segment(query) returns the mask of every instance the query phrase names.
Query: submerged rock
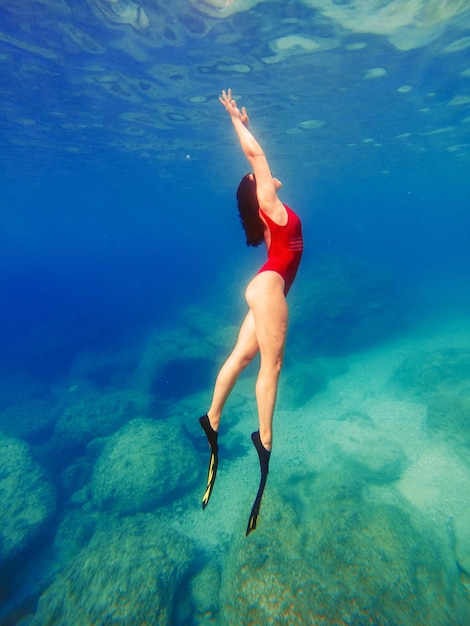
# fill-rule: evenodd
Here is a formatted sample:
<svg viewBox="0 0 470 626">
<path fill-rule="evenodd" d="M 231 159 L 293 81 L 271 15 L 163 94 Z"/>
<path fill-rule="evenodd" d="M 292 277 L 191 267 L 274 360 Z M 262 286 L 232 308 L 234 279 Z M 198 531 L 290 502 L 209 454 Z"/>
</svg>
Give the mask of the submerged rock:
<svg viewBox="0 0 470 626">
<path fill-rule="evenodd" d="M 56 509 L 56 492 L 53 484 L 49 481 L 40 465 L 34 460 L 27 444 L 16 439 L 0 434 L 0 491 L 1 513 L 0 538 L 0 564 L 15 557 L 29 546 L 46 528 Z"/>
<path fill-rule="evenodd" d="M 464 387 L 469 391 L 470 371 L 470 351 L 461 349 L 439 349 L 418 354 L 405 360 L 395 372 L 391 381 L 392 386 L 415 396 L 428 396 L 443 392 L 448 393 L 462 391 Z"/>
<path fill-rule="evenodd" d="M 429 399 L 428 416 L 429 425 L 432 429 L 442 431 L 457 443 L 463 445 L 470 450 L 470 430 L 468 426 L 470 413 L 470 380 L 466 392 L 460 392 L 453 394 L 448 394 L 444 393 Z"/>
<path fill-rule="evenodd" d="M 408 463 L 407 459 L 398 439 L 380 431 L 368 416 L 353 413 L 344 415 L 342 420 L 329 423 L 331 430 L 328 437 L 336 447 L 339 455 L 349 472 L 357 478 L 371 483 L 384 484 L 398 479 Z"/>
<path fill-rule="evenodd" d="M 452 518 L 461 514 L 467 505 L 467 501 L 464 494 L 470 493 L 470 464 L 458 454 L 454 446 L 436 440 L 429 442 L 425 449 L 420 453 L 406 469 L 396 484 L 399 493 L 415 508 L 435 522 L 446 526 L 451 524 Z"/>
<path fill-rule="evenodd" d="M 33 444 L 42 441 L 51 437 L 54 430 L 54 426 L 60 415 L 60 409 L 53 401 L 44 399 L 34 398 L 27 398 L 19 401 L 11 405 L 0 413 L 0 428 L 5 434 L 25 440 Z"/>
<path fill-rule="evenodd" d="M 57 529 L 53 544 L 56 560 L 61 566 L 69 564 L 70 560 L 76 556 L 82 548 L 86 546 L 92 537 L 96 524 L 95 516 L 88 514 L 81 508 L 77 508 L 69 511 L 61 522 Z"/>
<path fill-rule="evenodd" d="M 304 477 L 290 484 L 290 499 L 274 495 L 273 491 L 267 491 L 257 531 L 233 546 L 223 576 L 221 594 L 222 623 L 230 625 L 247 624 L 311 624 L 327 626 L 334 624 L 395 624 L 427 626 L 431 624 L 458 625 L 469 608 L 456 571 L 446 569 L 438 547 L 414 527 L 409 516 L 399 508 L 388 505 L 372 505 L 363 501 L 358 484 L 341 482 L 342 478 L 329 475 L 325 477 Z"/>
<path fill-rule="evenodd" d="M 30 626 L 88 626 L 113 623 L 131 626 L 146 624 L 172 625 L 173 606 L 180 586 L 194 559 L 195 551 L 188 539 L 171 530 L 163 520 L 151 514 L 142 514 L 132 518 L 128 517 L 117 519 L 106 516 L 102 517 L 90 542 L 60 574 L 40 598 L 36 614 Z"/>
<path fill-rule="evenodd" d="M 97 393 L 90 393 L 81 398 L 75 403 L 65 409 L 55 428 L 56 440 L 64 447 L 85 447 L 92 439 L 109 436 L 130 420 L 148 413 L 149 399 L 147 395 L 139 392 L 125 390 L 103 394 Z"/>
<path fill-rule="evenodd" d="M 220 323 L 216 318 L 198 311 L 196 316 L 192 308 L 186 312 L 188 318 L 179 327 L 162 333 L 161 328 L 154 329 L 146 339 L 139 364 L 132 377 L 132 387 L 154 397 L 158 396 L 161 400 L 172 401 L 180 399 L 189 394 L 199 391 L 209 385 L 216 373 L 215 363 L 220 356 L 219 335 L 221 334 Z"/>
<path fill-rule="evenodd" d="M 194 485 L 198 477 L 200 465 L 196 454 L 190 442 L 181 430 L 164 423 L 147 420 L 134 420 L 111 437 L 107 443 L 95 466 L 91 483 L 94 503 L 101 510 L 110 510 L 125 514 L 146 511 L 167 502 L 181 492 L 185 492 Z"/>
<path fill-rule="evenodd" d="M 281 408 L 296 409 L 302 406 L 316 394 L 325 390 L 327 386 L 327 378 L 325 372 L 322 367 L 314 363 L 310 370 L 302 369 L 297 369 L 280 382 L 279 405 Z"/>
<path fill-rule="evenodd" d="M 457 561 L 462 570 L 463 570 L 468 574 L 470 574 L 470 507 L 469 507 L 455 517 L 453 521 L 455 537 L 455 548 Z"/>
<path fill-rule="evenodd" d="M 444 432 L 460 444 L 470 447 L 470 432 L 468 428 L 468 417 L 470 410 L 470 350 L 452 348 L 427 351 L 406 359 L 394 373 L 388 386 L 391 390 L 413 398 L 419 397 L 428 407 L 428 424 L 430 428 Z"/>
<path fill-rule="evenodd" d="M 191 580 L 189 584 L 189 590 L 191 602 L 193 620 L 197 623 L 203 622 L 204 616 L 209 617 L 213 617 L 218 614 L 219 607 L 220 571 L 215 563 L 210 563 L 195 575 Z"/>
</svg>

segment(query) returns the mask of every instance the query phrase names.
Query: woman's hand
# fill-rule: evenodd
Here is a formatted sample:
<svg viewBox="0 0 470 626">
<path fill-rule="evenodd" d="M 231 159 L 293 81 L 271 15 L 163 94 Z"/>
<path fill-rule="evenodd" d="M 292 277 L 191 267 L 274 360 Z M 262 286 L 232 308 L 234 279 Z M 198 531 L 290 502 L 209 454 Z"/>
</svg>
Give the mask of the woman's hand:
<svg viewBox="0 0 470 626">
<path fill-rule="evenodd" d="M 245 107 L 242 107 L 241 112 L 232 96 L 232 90 L 229 88 L 227 92 L 224 89 L 222 92 L 222 96 L 218 99 L 225 107 L 230 116 L 231 116 L 232 120 L 237 119 L 241 121 L 244 126 L 248 128 L 249 120 L 247 112 Z"/>
</svg>

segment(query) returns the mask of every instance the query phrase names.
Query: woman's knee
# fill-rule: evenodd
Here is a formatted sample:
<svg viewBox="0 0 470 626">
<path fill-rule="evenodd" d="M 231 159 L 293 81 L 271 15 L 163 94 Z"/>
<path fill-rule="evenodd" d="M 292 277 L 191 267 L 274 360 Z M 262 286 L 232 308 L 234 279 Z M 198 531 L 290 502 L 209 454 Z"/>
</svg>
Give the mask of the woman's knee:
<svg viewBox="0 0 470 626">
<path fill-rule="evenodd" d="M 237 370 L 241 371 L 247 367 L 253 359 L 254 355 L 244 351 L 239 351 L 235 350 L 230 357 L 234 366 Z"/>
<path fill-rule="evenodd" d="M 240 356 L 239 361 L 240 368 L 243 370 L 244 369 L 250 364 L 253 359 L 253 355 L 252 355 L 245 354 Z"/>
<path fill-rule="evenodd" d="M 273 357 L 267 358 L 262 355 L 260 365 L 260 372 L 265 375 L 269 375 L 277 378 L 280 374 L 283 364 L 283 351 Z"/>
</svg>

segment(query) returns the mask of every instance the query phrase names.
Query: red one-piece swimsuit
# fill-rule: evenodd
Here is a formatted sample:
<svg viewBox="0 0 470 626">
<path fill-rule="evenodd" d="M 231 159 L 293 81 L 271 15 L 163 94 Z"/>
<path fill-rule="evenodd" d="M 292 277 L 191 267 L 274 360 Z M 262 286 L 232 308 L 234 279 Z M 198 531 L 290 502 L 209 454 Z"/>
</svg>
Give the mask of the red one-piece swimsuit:
<svg viewBox="0 0 470 626">
<path fill-rule="evenodd" d="M 284 204 L 287 211 L 288 220 L 286 224 L 282 226 L 276 223 L 264 212 L 260 210 L 270 232 L 271 241 L 268 251 L 268 259 L 258 272 L 259 273 L 270 270 L 276 272 L 281 275 L 285 282 L 284 294 L 287 294 L 296 276 L 302 255 L 303 249 L 303 242 L 301 221 L 294 211 Z"/>
</svg>

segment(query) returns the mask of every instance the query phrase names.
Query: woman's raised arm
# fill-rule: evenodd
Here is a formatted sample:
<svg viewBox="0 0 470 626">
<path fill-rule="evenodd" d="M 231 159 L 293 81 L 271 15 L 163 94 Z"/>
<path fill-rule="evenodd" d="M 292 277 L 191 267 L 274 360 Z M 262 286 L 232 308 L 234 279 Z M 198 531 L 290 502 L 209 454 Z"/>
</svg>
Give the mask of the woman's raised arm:
<svg viewBox="0 0 470 626">
<path fill-rule="evenodd" d="M 230 116 L 240 142 L 241 147 L 246 157 L 251 165 L 255 176 L 258 201 L 260 208 L 270 216 L 275 215 L 279 208 L 279 206 L 283 206 L 278 197 L 277 193 L 280 183 L 273 178 L 271 172 L 267 159 L 263 150 L 259 143 L 248 128 L 249 119 L 245 107 L 240 110 L 232 96 L 232 92 L 230 88 L 228 91 L 222 91 L 222 95 L 219 99 L 226 109 Z"/>
</svg>

